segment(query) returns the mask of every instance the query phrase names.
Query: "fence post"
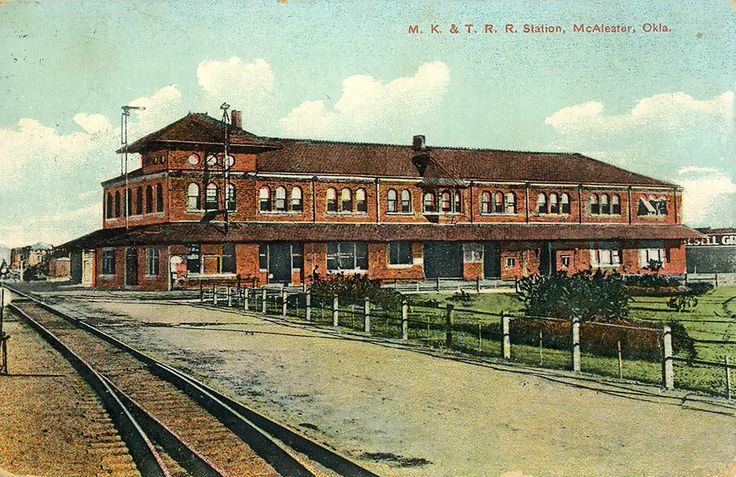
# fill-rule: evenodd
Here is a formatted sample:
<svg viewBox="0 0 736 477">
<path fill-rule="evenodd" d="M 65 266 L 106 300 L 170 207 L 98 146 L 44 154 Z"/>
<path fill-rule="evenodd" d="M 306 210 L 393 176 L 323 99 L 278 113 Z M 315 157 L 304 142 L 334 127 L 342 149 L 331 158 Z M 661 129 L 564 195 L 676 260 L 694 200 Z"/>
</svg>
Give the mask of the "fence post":
<svg viewBox="0 0 736 477">
<path fill-rule="evenodd" d="M 232 288 L 231 286 L 227 286 L 226 291 L 227 289 L 227 306 L 230 307 L 232 306 Z"/>
<path fill-rule="evenodd" d="M 338 328 L 339 324 L 339 300 L 337 295 L 334 295 L 333 298 L 332 308 L 333 322 L 333 326 Z"/>
<path fill-rule="evenodd" d="M 510 328 L 510 317 L 503 312 L 501 313 L 502 331 L 503 336 L 502 341 L 502 353 L 503 359 L 507 360 L 511 360 L 511 351 Z"/>
<path fill-rule="evenodd" d="M 369 297 L 365 296 L 364 299 L 364 333 L 370 334 L 371 330 L 370 307 L 371 306 Z"/>
<path fill-rule="evenodd" d="M 662 382 L 663 386 L 667 389 L 674 389 L 673 360 L 672 335 L 671 326 L 663 326 L 663 345 Z"/>
<path fill-rule="evenodd" d="M 305 303 L 305 315 L 306 321 L 310 322 L 311 320 L 312 307 L 311 302 L 311 288 L 306 290 Z"/>
<path fill-rule="evenodd" d="M 730 364 L 730 360 L 728 355 L 723 356 L 725 360 L 726 382 L 726 392 L 728 401 L 730 402 L 732 397 L 731 388 L 731 379 Z"/>
<path fill-rule="evenodd" d="M 451 349 L 452 345 L 453 323 L 453 311 L 454 305 L 450 304 L 447 304 L 446 309 L 445 322 L 446 320 L 446 347 Z"/>
<path fill-rule="evenodd" d="M 401 338 L 405 341 L 409 339 L 408 324 L 408 303 L 406 299 L 403 299 L 401 305 L 401 330 L 402 334 Z"/>
<path fill-rule="evenodd" d="M 476 277 L 476 292 L 479 293 L 480 293 L 481 290 L 480 277 Z"/>
<path fill-rule="evenodd" d="M 580 319 L 577 317 L 573 317 L 572 320 L 572 370 L 575 372 L 580 372 L 581 368 L 580 341 Z"/>
<path fill-rule="evenodd" d="M 436 277 L 436 291 L 440 291 L 440 276 Z"/>
<path fill-rule="evenodd" d="M 201 304 L 204 300 L 204 295 L 203 282 L 201 281 L 199 282 L 200 288 L 200 302 Z"/>
<path fill-rule="evenodd" d="M 243 288 L 243 303 L 244 311 L 249 311 L 249 300 L 250 290 L 249 288 L 245 288 L 244 290 Z"/>
<path fill-rule="evenodd" d="M 288 298 L 285 288 L 282 288 L 281 296 L 282 300 L 282 317 L 286 317 L 287 316 Z"/>
<path fill-rule="evenodd" d="M 623 373 L 622 364 L 623 366 L 622 357 L 622 349 L 621 342 L 619 339 L 617 342 L 618 366 L 619 376 L 620 379 L 624 378 L 623 377 Z"/>
<path fill-rule="evenodd" d="M 218 303 L 218 299 L 217 290 L 216 286 L 213 285 L 213 305 L 217 305 Z"/>
<path fill-rule="evenodd" d="M 262 290 L 262 297 L 261 310 L 263 314 L 267 314 L 267 289 L 264 287 Z"/>
<path fill-rule="evenodd" d="M 715 287 L 716 287 L 720 286 L 718 284 L 718 272 L 715 272 Z"/>
</svg>

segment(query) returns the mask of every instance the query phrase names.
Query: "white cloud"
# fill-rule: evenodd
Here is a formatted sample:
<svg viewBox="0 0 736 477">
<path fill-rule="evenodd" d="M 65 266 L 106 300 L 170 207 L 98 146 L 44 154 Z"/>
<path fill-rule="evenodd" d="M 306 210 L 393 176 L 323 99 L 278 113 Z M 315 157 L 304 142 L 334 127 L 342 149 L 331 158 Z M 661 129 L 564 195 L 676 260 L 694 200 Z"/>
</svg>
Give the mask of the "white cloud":
<svg viewBox="0 0 736 477">
<path fill-rule="evenodd" d="M 341 96 L 331 108 L 325 100 L 315 100 L 305 101 L 293 109 L 279 121 L 286 135 L 326 137 L 346 137 L 364 139 L 377 131 L 390 131 L 407 126 L 442 100 L 446 92 L 450 76 L 449 68 L 444 62 L 437 61 L 421 65 L 412 77 L 401 77 L 386 83 L 368 75 L 354 75 L 343 80 Z"/>
<path fill-rule="evenodd" d="M 104 132 L 111 130 L 112 126 L 109 120 L 103 114 L 98 114 L 78 113 L 73 118 L 74 122 L 83 128 L 85 132 L 92 134 Z"/>
<path fill-rule="evenodd" d="M 675 181 L 684 188 L 684 196 L 683 207 L 684 219 L 690 224 L 696 226 L 733 226 L 733 220 L 736 215 L 736 182 L 723 171 L 709 168 L 684 168 L 679 171 L 679 178 Z"/>
<path fill-rule="evenodd" d="M 133 110 L 129 124 L 128 135 L 130 143 L 139 137 L 152 132 L 166 125 L 176 119 L 183 114 L 182 107 L 182 94 L 177 85 L 174 84 L 163 87 L 150 96 L 140 97 L 128 102 L 128 105 L 146 108 L 143 110 Z"/>
<path fill-rule="evenodd" d="M 275 78 L 270 64 L 263 59 L 256 59 L 251 63 L 246 63 L 240 57 L 234 56 L 224 61 L 210 59 L 202 61 L 197 67 L 197 77 L 199 85 L 209 98 L 217 102 L 218 106 L 223 102 L 227 102 L 234 108 L 245 112 L 246 118 L 254 113 L 263 114 L 265 110 L 269 110 L 274 102 Z"/>
</svg>

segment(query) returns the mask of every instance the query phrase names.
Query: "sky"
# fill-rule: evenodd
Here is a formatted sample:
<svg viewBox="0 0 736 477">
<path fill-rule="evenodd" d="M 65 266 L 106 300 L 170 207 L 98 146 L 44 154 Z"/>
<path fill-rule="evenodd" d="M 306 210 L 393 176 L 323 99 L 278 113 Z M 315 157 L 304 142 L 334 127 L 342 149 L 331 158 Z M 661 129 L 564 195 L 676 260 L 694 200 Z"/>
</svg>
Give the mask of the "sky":
<svg viewBox="0 0 736 477">
<path fill-rule="evenodd" d="M 577 152 L 685 187 L 684 220 L 690 226 L 736 226 L 736 136 L 733 117 L 736 66 L 736 12 L 728 0 L 620 1 L 377 1 L 144 1 L 0 0 L 0 227 L 0 244 L 16 246 L 42 241 L 59 244 L 102 227 L 101 182 L 120 173 L 119 141 L 120 107 L 127 104 L 147 107 L 130 118 L 130 140 L 166 125 L 189 112 L 206 112 L 218 118 L 223 101 L 243 112 L 243 127 L 255 134 L 409 144 L 413 134 L 426 134 L 428 144 L 520 150 Z M 575 33 L 573 24 L 631 25 L 632 33 Z M 524 34 L 523 24 L 560 25 L 565 33 Z M 644 23 L 666 26 L 669 31 L 644 32 Z M 493 24 L 498 33 L 484 33 L 484 24 Z M 504 33 L 504 25 L 513 24 L 516 33 Z M 409 26 L 418 25 L 421 33 L 410 33 Z M 452 24 L 459 26 L 459 33 L 451 33 Z M 430 33 L 433 23 L 442 33 Z"/>
</svg>

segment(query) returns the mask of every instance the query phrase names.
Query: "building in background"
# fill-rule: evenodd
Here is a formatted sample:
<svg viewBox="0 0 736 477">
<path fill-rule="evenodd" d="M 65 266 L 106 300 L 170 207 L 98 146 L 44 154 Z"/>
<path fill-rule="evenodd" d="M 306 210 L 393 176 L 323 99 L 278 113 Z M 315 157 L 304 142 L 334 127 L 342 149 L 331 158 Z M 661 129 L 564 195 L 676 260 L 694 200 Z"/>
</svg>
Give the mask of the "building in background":
<svg viewBox="0 0 736 477">
<path fill-rule="evenodd" d="M 709 227 L 696 229 L 705 235 L 701 238 L 689 239 L 686 246 L 687 268 L 687 273 L 736 273 L 736 228 L 719 228 L 715 229 Z"/>
<path fill-rule="evenodd" d="M 384 280 L 465 279 L 511 279 L 535 274 L 596 269 L 626 273 L 685 274 L 685 240 L 702 238 L 700 233 L 681 225 L 682 189 L 675 185 L 631 172 L 579 154 L 527 152 L 428 146 L 423 135 L 415 136 L 409 146 L 259 137 L 242 129 L 240 113 L 234 110 L 227 124 L 203 114 L 190 114 L 130 145 L 127 152 L 140 154 L 141 168 L 103 182 L 103 228 L 64 245 L 65 250 L 94 250 L 94 286 L 105 288 L 168 289 L 179 286 L 197 286 L 200 280 L 246 278 L 260 283 L 301 283 L 318 274 L 357 273 Z"/>
<path fill-rule="evenodd" d="M 12 248 L 10 252 L 10 268 L 14 271 L 24 280 L 32 279 L 33 280 L 42 280 L 46 278 L 48 271 L 48 262 L 54 249 L 53 245 L 43 242 L 38 242 L 34 244 L 21 247 Z"/>
</svg>

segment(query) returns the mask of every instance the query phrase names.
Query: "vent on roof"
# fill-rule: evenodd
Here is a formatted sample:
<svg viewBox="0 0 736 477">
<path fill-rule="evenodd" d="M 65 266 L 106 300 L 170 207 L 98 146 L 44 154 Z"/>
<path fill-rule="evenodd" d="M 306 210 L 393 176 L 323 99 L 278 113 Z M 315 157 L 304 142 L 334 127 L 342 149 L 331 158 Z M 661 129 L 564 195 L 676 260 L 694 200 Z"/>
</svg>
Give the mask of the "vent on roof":
<svg viewBox="0 0 736 477">
<path fill-rule="evenodd" d="M 241 111 L 236 110 L 232 110 L 231 115 L 231 123 L 233 127 L 238 129 L 242 129 L 242 116 Z"/>
<path fill-rule="evenodd" d="M 426 139 L 424 135 L 417 135 L 413 136 L 413 149 L 416 151 L 422 151 L 426 150 Z"/>
</svg>

